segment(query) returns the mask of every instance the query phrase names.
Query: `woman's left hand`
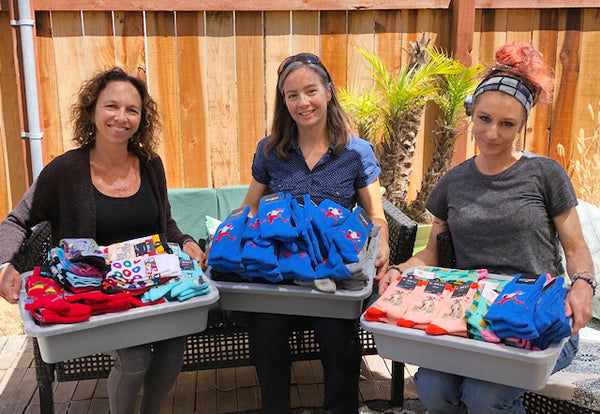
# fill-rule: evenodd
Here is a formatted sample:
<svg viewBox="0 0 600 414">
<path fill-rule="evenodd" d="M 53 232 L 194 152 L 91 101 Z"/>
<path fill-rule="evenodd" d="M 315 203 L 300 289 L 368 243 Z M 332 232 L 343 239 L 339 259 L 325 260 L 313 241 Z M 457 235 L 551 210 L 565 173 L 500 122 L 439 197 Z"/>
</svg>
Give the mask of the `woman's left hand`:
<svg viewBox="0 0 600 414">
<path fill-rule="evenodd" d="M 389 263 L 389 259 L 390 251 L 388 243 L 380 243 L 378 247 L 378 255 L 376 260 L 375 265 L 377 269 L 377 272 L 375 276 L 375 280 L 378 281 L 384 276 L 387 271 Z"/>
<path fill-rule="evenodd" d="M 184 253 L 188 254 L 191 259 L 195 260 L 203 266 L 206 256 L 205 254 L 196 242 L 192 240 L 187 240 L 184 244 L 182 249 Z"/>
<path fill-rule="evenodd" d="M 589 284 L 583 280 L 573 283 L 567 295 L 565 302 L 566 317 L 573 317 L 573 324 L 572 331 L 574 336 L 583 327 L 588 323 L 592 316 L 592 300 L 593 294 Z"/>
</svg>

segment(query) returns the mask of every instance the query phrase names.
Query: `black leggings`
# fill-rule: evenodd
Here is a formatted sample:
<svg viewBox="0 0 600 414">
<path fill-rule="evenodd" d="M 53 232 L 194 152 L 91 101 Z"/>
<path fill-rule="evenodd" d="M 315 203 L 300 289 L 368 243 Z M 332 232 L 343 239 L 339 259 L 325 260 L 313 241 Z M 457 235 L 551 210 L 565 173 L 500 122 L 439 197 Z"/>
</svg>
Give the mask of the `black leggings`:
<svg viewBox="0 0 600 414">
<path fill-rule="evenodd" d="M 111 356 L 116 360 L 108 378 L 108 390 L 110 410 L 111 414 L 133 414 L 138 394 L 143 385 L 143 394 L 140 409 L 140 414 L 152 414 L 159 413 L 162 405 L 169 391 L 176 379 L 181 369 L 186 337 L 180 337 L 157 342 L 118 350 L 111 352 Z"/>
<path fill-rule="evenodd" d="M 256 368 L 260 383 L 262 413 L 283 414 L 290 412 L 290 388 L 291 360 L 289 344 L 289 338 L 293 329 L 308 324 L 315 329 L 316 340 L 319 343 L 324 374 L 324 411 L 328 414 L 356 414 L 358 410 L 358 388 L 361 359 L 361 347 L 358 334 L 358 322 L 354 320 L 301 317 L 274 314 L 248 313 L 247 320 L 250 342 L 251 357 Z"/>
</svg>

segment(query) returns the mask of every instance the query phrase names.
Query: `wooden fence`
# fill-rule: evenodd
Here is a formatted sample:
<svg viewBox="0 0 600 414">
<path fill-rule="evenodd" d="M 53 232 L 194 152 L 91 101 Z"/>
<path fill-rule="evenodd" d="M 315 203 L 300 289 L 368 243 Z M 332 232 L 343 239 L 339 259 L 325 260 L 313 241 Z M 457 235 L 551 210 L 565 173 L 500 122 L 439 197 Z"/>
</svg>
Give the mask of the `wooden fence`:
<svg viewBox="0 0 600 414">
<path fill-rule="evenodd" d="M 375 52 L 396 72 L 408 59 L 404 50 L 424 32 L 435 45 L 449 49 L 461 40 L 462 33 L 456 26 L 457 10 L 449 9 L 449 2 L 431 1 L 397 10 L 385 2 L 364 10 L 305 10 L 302 1 L 292 10 L 262 10 L 253 2 L 255 10 L 239 10 L 239 5 L 214 10 L 203 2 L 174 1 L 172 6 L 164 6 L 161 1 L 147 1 L 145 12 L 137 1 L 55 1 L 35 0 L 36 53 L 45 163 L 71 147 L 70 106 L 81 82 L 96 71 L 118 65 L 145 78 L 162 114 L 163 126 L 160 155 L 164 159 L 169 187 L 220 186 L 250 182 L 250 168 L 257 141 L 266 135 L 272 118 L 277 68 L 282 59 L 291 54 L 306 50 L 320 55 L 338 88 L 356 85 L 367 87 L 372 81 L 366 62 L 356 49 L 360 47 Z M 556 144 L 561 143 L 570 151 L 572 140 L 582 127 L 589 132 L 594 124 L 587 111 L 588 104 L 596 105 L 600 99 L 600 90 L 597 86 L 600 63 L 600 54 L 594 51 L 600 41 L 600 8 L 498 8 L 481 0 L 474 6 L 473 29 L 465 41 L 472 44 L 471 62 L 492 63 L 495 48 L 507 42 L 528 41 L 540 48 L 557 75 L 553 106 L 535 108 L 522 139 L 525 149 L 556 158 Z M 25 160 L 27 153 L 20 141 L 16 82 L 20 74 L 8 70 L 19 65 L 14 57 L 7 12 L 0 11 L 0 113 L 5 115 L 0 121 L 0 214 L 4 216 L 12 204 L 19 199 L 27 183 Z M 435 111 L 428 109 L 419 135 L 410 192 L 412 197 L 418 189 L 432 152 L 431 134 L 435 126 Z M 456 163 L 475 153 L 474 145 L 466 136 L 457 144 Z M 103 11 L 86 10 L 104 4 Z M 310 6 L 334 2 L 321 0 Z"/>
</svg>

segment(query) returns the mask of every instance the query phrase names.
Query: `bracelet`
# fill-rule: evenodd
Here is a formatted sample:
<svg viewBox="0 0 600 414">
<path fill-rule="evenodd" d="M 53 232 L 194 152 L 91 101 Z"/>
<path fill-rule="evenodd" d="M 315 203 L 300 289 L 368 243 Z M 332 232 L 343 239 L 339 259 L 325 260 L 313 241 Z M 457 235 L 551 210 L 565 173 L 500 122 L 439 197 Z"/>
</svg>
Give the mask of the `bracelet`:
<svg viewBox="0 0 600 414">
<path fill-rule="evenodd" d="M 596 282 L 594 278 L 589 271 L 581 271 L 583 272 L 579 272 L 575 273 L 571 279 L 572 283 L 573 283 L 578 280 L 583 280 L 587 282 L 590 286 L 592 289 L 592 294 L 595 295 L 596 287 L 597 286 Z"/>
<path fill-rule="evenodd" d="M 7 267 L 13 264 L 10 262 L 5 262 L 0 265 L 0 271 L 2 271 Z"/>
</svg>

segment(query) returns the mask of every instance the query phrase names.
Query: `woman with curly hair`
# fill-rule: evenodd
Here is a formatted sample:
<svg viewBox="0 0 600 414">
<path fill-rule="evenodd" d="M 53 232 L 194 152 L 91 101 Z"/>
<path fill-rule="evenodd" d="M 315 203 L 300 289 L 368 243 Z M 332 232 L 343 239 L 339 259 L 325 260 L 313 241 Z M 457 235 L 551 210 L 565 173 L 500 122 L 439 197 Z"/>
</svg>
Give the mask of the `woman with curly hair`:
<svg viewBox="0 0 600 414">
<path fill-rule="evenodd" d="M 106 245 L 158 233 L 165 234 L 169 242 L 177 242 L 193 259 L 203 262 L 204 254 L 192 237 L 181 233 L 171 215 L 163 164 L 156 152 L 159 120 L 155 102 L 151 98 L 143 81 L 129 75 L 120 68 L 114 68 L 97 74 L 82 85 L 73 109 L 75 132 L 74 141 L 80 146 L 57 157 L 46 166 L 18 204 L 0 226 L 0 295 L 13 304 L 17 301 L 21 283 L 18 271 L 11 262 L 33 226 L 43 221 L 50 221 L 52 234 L 52 245 L 56 247 L 62 238 L 93 238 L 101 245 Z M 114 351 L 115 364 L 109 376 L 108 387 L 110 411 L 114 414 L 129 414 L 134 412 L 136 400 L 140 389 L 144 390 L 140 408 L 141 413 L 158 413 L 165 398 L 180 371 L 186 337 L 181 337 Z"/>
<path fill-rule="evenodd" d="M 576 210 L 577 200 L 570 180 L 563 168 L 554 160 L 521 150 L 514 144 L 536 102 L 550 102 L 552 95 L 553 78 L 539 51 L 528 44 L 509 44 L 499 48 L 496 53 L 496 61 L 465 106 L 473 122 L 472 134 L 478 148 L 478 154 L 452 169 L 442 178 L 432 193 L 426 205 L 435 218 L 427 248 L 404 263 L 390 269 L 380 282 L 380 294 L 404 270 L 417 265 L 438 265 L 437 234 L 451 231 L 456 258 L 456 267 L 462 269 L 485 268 L 494 273 L 514 275 L 518 273 L 540 275 L 548 273 L 555 276 L 564 272 L 560 259 L 559 242 L 565 251 L 567 271 L 573 281 L 565 302 L 566 316 L 573 318 L 573 335 L 563 349 L 553 370 L 558 371 L 568 365 L 574 357 L 578 346 L 577 332 L 592 318 L 593 262 L 584 239 Z M 428 369 L 420 368 L 415 378 L 418 394 L 429 413 L 526 413 L 520 398 L 525 390 L 513 387 Z"/>
</svg>

